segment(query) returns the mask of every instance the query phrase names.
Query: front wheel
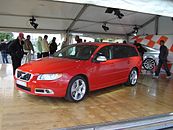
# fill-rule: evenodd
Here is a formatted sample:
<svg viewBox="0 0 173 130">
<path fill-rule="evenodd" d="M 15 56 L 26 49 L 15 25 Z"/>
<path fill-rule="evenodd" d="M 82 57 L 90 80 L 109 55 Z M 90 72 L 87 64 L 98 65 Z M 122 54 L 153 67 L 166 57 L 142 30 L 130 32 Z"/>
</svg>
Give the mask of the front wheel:
<svg viewBox="0 0 173 130">
<path fill-rule="evenodd" d="M 137 69 L 133 68 L 130 73 L 128 78 L 128 82 L 127 80 L 126 85 L 130 85 L 133 86 L 137 83 L 138 75 Z"/>
<path fill-rule="evenodd" d="M 72 101 L 76 102 L 80 101 L 85 97 L 87 88 L 87 83 L 85 79 L 84 78 L 80 76 L 77 76 L 73 78 L 70 82 L 68 86 L 68 87 L 65 98 L 70 101 Z"/>
<path fill-rule="evenodd" d="M 143 66 L 145 70 L 153 70 L 155 68 L 156 64 L 155 60 L 152 58 L 146 58 L 143 62 Z"/>
</svg>

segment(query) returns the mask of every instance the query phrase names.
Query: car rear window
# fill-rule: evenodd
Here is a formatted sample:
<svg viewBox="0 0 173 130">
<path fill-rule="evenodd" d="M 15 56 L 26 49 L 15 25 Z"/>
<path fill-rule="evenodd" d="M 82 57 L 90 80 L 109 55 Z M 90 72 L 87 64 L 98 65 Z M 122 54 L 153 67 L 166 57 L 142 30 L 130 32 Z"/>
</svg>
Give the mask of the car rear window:
<svg viewBox="0 0 173 130">
<path fill-rule="evenodd" d="M 127 46 L 128 57 L 138 56 L 138 54 L 135 48 L 131 46 Z"/>
</svg>

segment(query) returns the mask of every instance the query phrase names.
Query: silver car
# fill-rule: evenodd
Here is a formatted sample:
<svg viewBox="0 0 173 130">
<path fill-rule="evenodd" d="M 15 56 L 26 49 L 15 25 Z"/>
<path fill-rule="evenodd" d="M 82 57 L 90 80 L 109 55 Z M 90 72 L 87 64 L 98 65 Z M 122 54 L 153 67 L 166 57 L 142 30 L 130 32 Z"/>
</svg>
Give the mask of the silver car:
<svg viewBox="0 0 173 130">
<path fill-rule="evenodd" d="M 158 63 L 159 59 L 159 56 L 160 50 L 155 49 L 147 46 L 146 45 L 142 45 L 142 46 L 146 51 L 143 56 L 143 66 L 145 70 L 153 70 Z"/>
<path fill-rule="evenodd" d="M 143 56 L 143 67 L 145 70 L 149 70 L 152 71 L 158 63 L 159 61 L 159 56 L 160 50 L 146 46 L 147 45 L 142 45 L 142 46 L 146 51 Z M 173 61 L 173 53 L 169 52 L 168 59 L 168 61 Z"/>
</svg>

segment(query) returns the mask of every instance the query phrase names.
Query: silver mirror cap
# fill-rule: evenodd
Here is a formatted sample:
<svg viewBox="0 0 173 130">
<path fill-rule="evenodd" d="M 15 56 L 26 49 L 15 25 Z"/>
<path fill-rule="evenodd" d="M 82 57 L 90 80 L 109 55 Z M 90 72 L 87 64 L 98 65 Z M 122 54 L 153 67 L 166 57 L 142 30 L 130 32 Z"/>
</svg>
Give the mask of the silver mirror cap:
<svg viewBox="0 0 173 130">
<path fill-rule="evenodd" d="M 100 62 L 105 62 L 107 60 L 105 56 L 98 56 L 96 60 Z"/>
</svg>

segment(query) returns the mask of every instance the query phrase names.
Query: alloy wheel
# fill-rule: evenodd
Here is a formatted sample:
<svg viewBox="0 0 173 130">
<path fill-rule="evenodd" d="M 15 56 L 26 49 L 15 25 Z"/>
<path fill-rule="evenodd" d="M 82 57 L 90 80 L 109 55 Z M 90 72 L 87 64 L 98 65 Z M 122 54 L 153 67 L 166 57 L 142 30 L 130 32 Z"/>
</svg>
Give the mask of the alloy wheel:
<svg viewBox="0 0 173 130">
<path fill-rule="evenodd" d="M 131 72 L 130 77 L 130 81 L 131 85 L 135 85 L 137 81 L 138 76 L 137 73 L 136 69 L 133 69 Z"/>
<path fill-rule="evenodd" d="M 76 101 L 77 101 L 81 100 L 84 96 L 86 92 L 86 84 L 84 80 L 80 79 L 76 79 L 73 83 L 71 87 L 71 97 Z"/>
<path fill-rule="evenodd" d="M 156 65 L 156 61 L 155 63 L 154 59 L 150 58 L 148 58 L 143 61 L 143 66 L 145 70 L 153 70 Z"/>
</svg>

